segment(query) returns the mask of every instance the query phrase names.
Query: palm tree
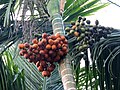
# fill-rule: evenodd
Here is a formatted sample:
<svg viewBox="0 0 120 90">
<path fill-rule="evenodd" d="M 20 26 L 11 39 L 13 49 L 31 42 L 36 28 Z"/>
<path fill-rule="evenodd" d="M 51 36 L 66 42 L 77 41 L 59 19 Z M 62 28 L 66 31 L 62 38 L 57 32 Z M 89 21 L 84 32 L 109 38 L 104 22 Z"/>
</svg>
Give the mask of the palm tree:
<svg viewBox="0 0 120 90">
<path fill-rule="evenodd" d="M 13 31 L 14 32 L 19 31 L 17 28 L 21 29 L 21 25 L 20 27 L 19 24 L 20 22 L 22 25 L 23 34 L 25 42 L 26 41 L 30 41 L 33 37 L 29 38 L 28 36 L 33 34 L 40 34 L 44 32 L 44 31 L 40 30 L 39 29 L 39 25 L 40 26 L 43 24 L 38 24 L 37 28 L 34 28 L 34 23 L 38 23 L 35 21 L 43 21 L 42 23 L 49 20 L 48 19 L 49 15 L 52 21 L 53 31 L 54 34 L 59 33 L 62 35 L 64 35 L 65 31 L 64 30 L 63 22 L 60 10 L 59 3 L 61 3 L 57 0 L 49 0 L 51 1 L 43 0 L 40 1 L 36 0 L 35 1 L 29 0 L 18 0 L 15 2 L 12 0 L 6 1 L 4 0 L 4 1 L 0 3 L 4 3 L 6 5 L 7 9 L 4 6 L 4 11 L 7 13 L 2 13 L 5 17 L 3 27 L 5 26 L 8 28 L 11 24 L 15 25 L 16 28 Z M 63 17 L 64 21 L 66 21 L 75 20 L 80 13 L 82 16 L 87 15 L 90 13 L 108 5 L 108 4 L 101 5 L 97 7 L 95 7 L 99 4 L 95 5 L 99 0 L 93 0 L 89 3 L 85 3 L 89 1 L 88 0 L 84 0 L 84 2 L 83 2 L 80 0 L 66 0 L 66 3 L 65 10 L 63 13 Z M 43 78 L 42 78 L 40 73 L 39 73 L 34 65 L 30 65 L 27 61 L 24 60 L 24 62 L 18 55 L 17 59 L 19 60 L 15 61 L 19 66 L 20 67 L 25 69 L 26 81 L 25 81 L 27 85 L 27 89 L 34 89 L 34 88 L 38 89 L 38 86 L 40 89 L 43 82 Z M 63 85 L 65 89 L 66 90 L 72 89 L 76 89 L 76 85 L 75 85 L 73 73 L 70 65 L 71 63 L 70 59 L 68 58 L 71 58 L 68 54 L 64 61 L 60 62 L 59 64 L 59 68 L 62 79 Z M 13 21 L 12 16 L 14 17 L 14 9 L 18 8 L 17 7 L 21 8 L 21 5 L 23 9 L 22 14 L 22 22 Z M 21 33 L 18 32 L 17 36 L 15 32 L 15 35 L 16 37 L 13 36 L 5 45 L 14 40 L 14 41 L 10 46 L 17 41 L 21 37 Z M 51 89 L 54 89 L 62 86 L 62 84 L 59 76 L 59 79 L 53 81 L 54 87 Z M 27 17 L 26 13 L 29 9 L 31 13 L 31 15 L 28 15 L 28 18 Z M 72 11 L 70 15 L 68 15 L 70 11 L 71 10 L 76 8 L 75 13 L 73 12 Z M 53 76 L 56 77 L 55 73 L 56 74 L 59 75 L 59 74 L 56 70 L 53 74 Z M 57 87 L 55 83 L 54 85 L 55 82 L 61 83 L 60 86 Z M 14 47 L 12 47 L 10 51 L 11 54 L 13 54 Z M 50 81 L 48 77 L 48 86 L 50 85 Z M 3 41 L 7 41 L 9 37 L 8 36 L 7 38 L 5 33 L 6 40 Z M 27 19 L 30 21 L 26 23 L 25 19 Z M 33 14 L 35 13 L 34 10 L 37 11 L 37 14 Z M 39 32 L 39 33 L 35 31 L 35 30 L 39 30 L 40 31 Z M 37 84 L 35 87 L 34 83 L 38 83 Z M 31 33 L 25 33 L 29 31 Z M 64 72 L 68 72 L 66 73 L 64 75 Z M 46 80 L 44 82 L 46 85 Z M 83 4 L 83 7 L 80 5 Z M 61 9 L 63 9 L 64 5 L 63 6 Z M 85 10 L 87 10 L 86 12 L 85 14 Z M 91 9 L 87 9 L 90 8 L 91 6 Z M 61 90 L 61 87 L 60 89 L 57 90 Z M 70 4 L 74 3 L 73 4 L 73 5 Z M 29 26 L 29 27 L 27 26 L 28 24 Z M 10 34 L 9 30 L 7 30 L 9 32 Z M 10 33 L 14 34 L 12 32 Z M 8 45 L 7 49 L 9 47 Z M 43 88 L 47 88 L 47 87 L 45 87 Z M 81 6 L 80 8 L 78 7 Z M 46 6 L 47 4 L 47 8 Z M 48 9 L 48 13 L 47 11 Z M 4 44 L 3 42 L 2 44 Z M 3 51 L 5 51 L 4 49 Z M 78 2 L 80 3 L 77 3 Z M 23 3 L 25 4 L 22 4 Z M 68 16 L 70 17 L 67 17 Z M 74 17 L 76 18 L 73 18 Z M 52 77 L 51 78 L 52 80 Z M 37 82 L 34 82 L 35 81 Z M 49 89 L 49 86 L 48 88 Z"/>
</svg>

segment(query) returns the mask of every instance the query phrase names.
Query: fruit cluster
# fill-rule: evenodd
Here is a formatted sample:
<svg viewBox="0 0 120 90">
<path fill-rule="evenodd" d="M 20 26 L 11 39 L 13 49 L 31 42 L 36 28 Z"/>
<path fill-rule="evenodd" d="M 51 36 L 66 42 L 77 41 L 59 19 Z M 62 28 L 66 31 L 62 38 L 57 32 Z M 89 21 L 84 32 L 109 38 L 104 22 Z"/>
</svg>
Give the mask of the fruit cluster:
<svg viewBox="0 0 120 90">
<path fill-rule="evenodd" d="M 25 43 L 21 44 L 18 45 L 18 46 L 20 50 L 19 54 L 25 58 L 28 59 L 29 62 L 31 62 L 35 63 L 39 71 L 43 73 L 41 74 L 45 77 L 49 77 L 51 73 L 55 68 L 55 64 L 53 63 L 58 62 L 63 59 L 66 55 L 68 51 L 68 42 L 66 38 L 64 38 L 66 37 L 59 34 L 53 35 L 51 35 L 51 36 L 45 33 L 42 34 L 42 39 L 40 40 L 34 39 L 32 40 L 32 44 Z"/>
<path fill-rule="evenodd" d="M 95 25 L 91 25 L 90 26 L 91 22 L 90 20 L 86 20 L 86 18 L 80 16 L 76 22 L 72 21 L 71 24 L 71 26 L 70 27 L 66 27 L 66 33 L 68 37 L 68 38 L 72 38 L 75 37 L 77 44 L 77 50 L 83 51 L 84 50 L 90 46 L 91 46 L 96 42 L 97 42 L 102 38 L 107 38 L 107 34 L 110 34 L 112 29 L 113 28 L 107 28 L 99 25 L 99 21 L 97 20 L 95 21 Z"/>
</svg>

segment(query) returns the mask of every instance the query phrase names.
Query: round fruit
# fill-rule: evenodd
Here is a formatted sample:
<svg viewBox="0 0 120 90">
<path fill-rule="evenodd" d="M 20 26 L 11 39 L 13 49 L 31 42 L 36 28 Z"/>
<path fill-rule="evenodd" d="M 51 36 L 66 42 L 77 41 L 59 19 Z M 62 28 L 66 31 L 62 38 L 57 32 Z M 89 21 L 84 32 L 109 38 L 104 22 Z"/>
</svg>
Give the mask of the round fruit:
<svg viewBox="0 0 120 90">
<path fill-rule="evenodd" d="M 52 64 L 46 69 L 50 72 L 51 72 L 55 69 L 55 65 L 53 64 Z"/>
<path fill-rule="evenodd" d="M 49 56 L 48 55 L 48 54 L 45 54 L 44 58 L 45 57 L 46 60 Z"/>
<path fill-rule="evenodd" d="M 58 49 L 59 47 L 59 49 L 63 46 L 59 43 L 57 46 Z"/>
<path fill-rule="evenodd" d="M 51 45 L 49 44 L 47 44 L 46 47 L 46 49 L 51 49 Z"/>
<path fill-rule="evenodd" d="M 43 33 L 42 36 L 42 38 L 47 38 L 48 34 L 47 36 L 47 33 Z"/>
<path fill-rule="evenodd" d="M 22 56 L 25 54 L 22 52 L 22 50 L 18 53 Z"/>
<path fill-rule="evenodd" d="M 33 44 L 32 47 L 33 49 L 37 49 L 38 48 L 38 44 Z"/>
<path fill-rule="evenodd" d="M 74 34 L 77 38 L 79 36 L 79 32 L 75 31 Z"/>
<path fill-rule="evenodd" d="M 53 55 L 55 53 L 51 50 L 49 50 L 49 55 Z"/>
<path fill-rule="evenodd" d="M 57 37 L 55 38 L 60 38 L 60 34 L 58 33 L 54 35 Z"/>
<path fill-rule="evenodd" d="M 48 43 L 46 42 L 48 41 L 44 38 L 40 41 L 44 44 Z"/>
<path fill-rule="evenodd" d="M 60 56 L 58 55 L 54 58 L 54 62 L 58 62 L 60 60 Z"/>
<path fill-rule="evenodd" d="M 41 73 L 44 69 L 43 66 L 40 65 L 38 68 L 38 69 Z"/>
<path fill-rule="evenodd" d="M 24 54 L 24 58 L 28 59 L 29 58 L 29 54 L 25 53 L 27 54 Z"/>
<path fill-rule="evenodd" d="M 37 39 L 33 39 L 32 42 L 34 44 L 38 44 L 38 40 Z"/>
<path fill-rule="evenodd" d="M 24 49 L 25 48 L 24 44 L 18 44 L 18 48 L 20 49 Z"/>
<path fill-rule="evenodd" d="M 34 60 L 35 58 L 35 56 L 33 55 L 31 55 L 29 56 L 30 60 Z"/>
<path fill-rule="evenodd" d="M 37 68 L 38 67 L 40 66 L 40 62 L 38 60 L 36 63 Z"/>
<path fill-rule="evenodd" d="M 48 66 L 47 65 L 46 61 L 42 60 L 40 60 L 40 65 L 44 67 Z"/>
<path fill-rule="evenodd" d="M 54 41 L 51 39 L 49 39 L 48 42 L 51 46 L 52 45 L 54 44 Z"/>
<path fill-rule="evenodd" d="M 29 48 L 31 46 L 27 43 L 24 44 L 25 48 Z"/>
<path fill-rule="evenodd" d="M 52 50 L 56 50 L 57 49 L 56 45 L 52 45 Z"/>
<path fill-rule="evenodd" d="M 67 47 L 63 46 L 65 47 L 62 47 L 62 51 L 67 51 Z"/>
<path fill-rule="evenodd" d="M 57 38 L 55 41 L 54 39 L 54 43 L 56 46 L 59 42 L 59 40 Z"/>
<path fill-rule="evenodd" d="M 40 53 L 42 55 L 46 54 L 45 53 L 45 51 L 44 50 L 40 50 L 39 54 Z"/>
<path fill-rule="evenodd" d="M 51 39 L 55 40 L 56 38 L 56 36 L 55 35 L 51 35 Z"/>
<path fill-rule="evenodd" d="M 63 56 L 64 55 L 63 51 L 59 50 L 58 53 L 59 56 Z"/>
<path fill-rule="evenodd" d="M 65 36 L 61 36 L 61 40 L 64 41 L 66 39 Z"/>
<path fill-rule="evenodd" d="M 75 30 L 76 26 L 75 24 L 73 27 L 72 25 L 72 29 Z"/>
<path fill-rule="evenodd" d="M 48 71 L 42 71 L 42 76 L 47 77 L 51 76 L 50 75 L 50 72 Z"/>
<path fill-rule="evenodd" d="M 40 40 L 38 43 L 38 46 L 42 46 L 43 44 Z"/>
<path fill-rule="evenodd" d="M 89 24 L 91 23 L 90 20 L 86 20 L 86 23 Z"/>
</svg>

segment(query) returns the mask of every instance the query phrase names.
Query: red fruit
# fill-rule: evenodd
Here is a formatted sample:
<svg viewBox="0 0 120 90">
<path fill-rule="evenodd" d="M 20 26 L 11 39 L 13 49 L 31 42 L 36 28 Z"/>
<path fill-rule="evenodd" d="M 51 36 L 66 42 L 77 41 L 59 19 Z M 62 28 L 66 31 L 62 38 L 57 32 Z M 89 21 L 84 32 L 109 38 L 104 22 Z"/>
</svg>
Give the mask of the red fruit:
<svg viewBox="0 0 120 90">
<path fill-rule="evenodd" d="M 46 61 L 42 60 L 40 60 L 40 65 L 44 66 L 42 67 L 47 67 L 47 65 Z"/>
<path fill-rule="evenodd" d="M 51 39 L 49 39 L 48 42 L 51 46 L 52 45 L 54 44 L 54 41 Z"/>
<path fill-rule="evenodd" d="M 39 51 L 34 49 L 33 51 L 32 49 L 33 53 L 38 54 L 39 52 Z"/>
<path fill-rule="evenodd" d="M 38 44 L 38 40 L 37 39 L 33 39 L 32 42 L 34 44 Z"/>
<path fill-rule="evenodd" d="M 38 46 L 42 46 L 43 44 L 40 40 L 38 43 Z"/>
<path fill-rule="evenodd" d="M 50 76 L 50 72 L 48 71 L 42 71 L 42 76 L 45 77 L 49 77 Z"/>
<path fill-rule="evenodd" d="M 24 58 L 28 59 L 29 58 L 29 54 L 25 53 L 27 54 L 24 54 Z"/>
<path fill-rule="evenodd" d="M 35 56 L 33 55 L 31 55 L 29 56 L 30 60 L 34 60 L 35 58 Z"/>
<path fill-rule="evenodd" d="M 53 61 L 50 56 L 49 58 L 48 56 L 47 61 L 49 62 L 53 62 Z"/>
<path fill-rule="evenodd" d="M 59 47 L 59 49 L 63 46 L 59 43 L 57 46 L 58 49 Z"/>
<path fill-rule="evenodd" d="M 47 36 L 47 33 L 43 33 L 42 36 L 42 38 L 47 38 L 48 34 Z"/>
<path fill-rule="evenodd" d="M 58 62 L 60 60 L 60 56 L 58 55 L 54 58 L 54 62 Z"/>
<path fill-rule="evenodd" d="M 36 63 L 37 68 L 38 67 L 40 66 L 40 62 L 38 60 Z"/>
<path fill-rule="evenodd" d="M 46 47 L 46 49 L 51 49 L 51 45 L 49 44 L 47 44 Z"/>
<path fill-rule="evenodd" d="M 44 45 L 45 44 L 47 43 L 47 40 L 43 38 L 41 41 Z"/>
<path fill-rule="evenodd" d="M 40 60 L 41 58 L 40 54 L 37 54 L 36 57 L 37 60 Z"/>
<path fill-rule="evenodd" d="M 49 55 L 52 55 L 54 52 L 55 51 L 49 50 Z"/>
<path fill-rule="evenodd" d="M 22 52 L 22 50 L 18 53 L 22 56 L 25 54 Z"/>
<path fill-rule="evenodd" d="M 63 56 L 64 54 L 64 52 L 60 50 L 58 51 L 58 55 Z"/>
<path fill-rule="evenodd" d="M 64 44 L 68 44 L 68 42 L 66 38 L 63 42 Z"/>
<path fill-rule="evenodd" d="M 45 57 L 46 60 L 49 56 L 48 55 L 48 54 L 45 54 L 44 58 Z"/>
<path fill-rule="evenodd" d="M 50 72 L 51 72 L 55 69 L 55 65 L 53 64 L 52 64 L 46 69 Z"/>
<path fill-rule="evenodd" d="M 56 50 L 57 49 L 56 45 L 52 45 L 52 50 Z"/>
<path fill-rule="evenodd" d="M 49 53 L 48 52 L 48 50 L 46 49 L 44 49 L 45 54 Z"/>
<path fill-rule="evenodd" d="M 45 53 L 44 50 L 40 50 L 39 54 L 40 53 L 42 55 L 46 54 Z"/>
<path fill-rule="evenodd" d="M 40 65 L 38 68 L 38 69 L 41 73 L 44 69 L 44 67 Z"/>
<path fill-rule="evenodd" d="M 62 51 L 67 51 L 67 47 L 63 46 L 65 47 L 62 47 Z"/>
<path fill-rule="evenodd" d="M 25 48 L 29 48 L 30 46 L 27 42 L 24 44 Z"/>
<path fill-rule="evenodd" d="M 25 48 L 24 44 L 18 44 L 18 48 L 20 49 L 24 49 Z"/>
</svg>

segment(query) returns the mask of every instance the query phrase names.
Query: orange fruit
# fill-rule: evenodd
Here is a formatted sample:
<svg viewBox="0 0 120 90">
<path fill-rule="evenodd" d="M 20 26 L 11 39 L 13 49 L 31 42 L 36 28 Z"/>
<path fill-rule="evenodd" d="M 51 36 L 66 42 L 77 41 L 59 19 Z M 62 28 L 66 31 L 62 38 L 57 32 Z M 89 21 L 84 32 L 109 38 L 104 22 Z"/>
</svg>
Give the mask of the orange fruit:
<svg viewBox="0 0 120 90">
<path fill-rule="evenodd" d="M 52 39 L 49 39 L 48 42 L 50 45 L 53 45 L 54 43 Z"/>
<path fill-rule="evenodd" d="M 76 26 L 75 24 L 73 27 L 72 25 L 72 30 L 75 30 Z"/>
<path fill-rule="evenodd" d="M 18 44 L 18 48 L 20 49 L 24 49 L 25 48 L 24 44 Z"/>
<path fill-rule="evenodd" d="M 51 45 L 49 44 L 47 44 L 46 47 L 46 49 L 51 49 Z"/>
<path fill-rule="evenodd" d="M 56 36 L 55 35 L 51 35 L 51 39 L 55 40 L 56 38 Z"/>
<path fill-rule="evenodd" d="M 52 50 L 56 50 L 57 49 L 56 45 L 52 45 Z"/>
<path fill-rule="evenodd" d="M 32 47 L 33 49 L 37 49 L 38 48 L 38 44 L 33 44 Z"/>
<path fill-rule="evenodd" d="M 47 33 L 43 33 L 42 36 L 42 38 L 47 38 L 48 34 L 47 36 Z"/>
<path fill-rule="evenodd" d="M 74 34 L 77 38 L 79 36 L 79 32 L 75 31 Z"/>
<path fill-rule="evenodd" d="M 50 72 L 46 70 L 47 71 L 42 71 L 42 76 L 45 77 L 49 77 L 50 76 Z"/>
<path fill-rule="evenodd" d="M 60 38 L 61 35 L 58 33 L 54 35 L 57 37 L 55 38 Z"/>
<path fill-rule="evenodd" d="M 59 42 L 59 40 L 57 38 L 55 41 L 54 39 L 54 43 L 56 46 Z"/>
<path fill-rule="evenodd" d="M 32 42 L 34 44 L 38 44 L 38 40 L 37 39 L 33 39 Z"/>
<path fill-rule="evenodd" d="M 64 41 L 66 39 L 65 36 L 61 36 L 61 40 Z"/>
</svg>

